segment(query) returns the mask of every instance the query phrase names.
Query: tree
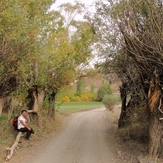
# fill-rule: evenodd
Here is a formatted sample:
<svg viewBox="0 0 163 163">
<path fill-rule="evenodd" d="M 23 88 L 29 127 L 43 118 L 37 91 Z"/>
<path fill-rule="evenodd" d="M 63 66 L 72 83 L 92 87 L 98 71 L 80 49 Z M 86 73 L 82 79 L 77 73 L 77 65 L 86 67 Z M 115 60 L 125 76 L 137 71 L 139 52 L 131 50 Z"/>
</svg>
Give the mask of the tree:
<svg viewBox="0 0 163 163">
<path fill-rule="evenodd" d="M 26 32 L 24 28 L 26 24 L 25 20 L 23 20 L 23 14 L 21 14 L 22 10 L 19 7 L 15 1 L 15 6 L 9 2 L 1 1 L 1 7 L 2 5 L 1 13 L 1 17 L 0 21 L 1 25 L 0 38 L 0 47 L 1 51 L 0 56 L 1 56 L 0 63 L 1 66 L 0 71 L 1 80 L 0 85 L 0 96 L 2 97 L 7 95 L 16 89 L 18 82 L 18 77 L 16 76 L 18 69 L 18 65 L 20 61 L 22 56 L 24 55 L 24 51 L 23 47 L 27 46 L 23 42 L 24 39 L 25 41 L 25 36 Z M 19 41 L 21 37 L 22 41 Z"/>
<path fill-rule="evenodd" d="M 36 61 L 37 57 L 40 57 L 36 54 L 40 54 L 40 50 L 41 52 L 40 46 L 38 39 L 40 32 L 45 24 L 43 23 L 45 18 L 46 13 L 52 2 L 51 0 L 46 1 L 46 0 L 41 1 L 34 0 L 36 1 L 22 1 L 16 0 L 11 2 L 2 0 L 0 3 L 2 7 L 0 21 L 1 21 L 0 44 L 1 51 L 0 56 L 1 54 L 1 61 L 0 59 L 1 65 L 0 72 L 1 76 L 0 89 L 0 97 L 4 97 L 15 91 L 21 94 L 26 91 L 34 85 L 35 80 L 38 76 L 37 67 L 38 63 Z"/>
<path fill-rule="evenodd" d="M 11 2 L 2 0 L 0 3 L 1 7 L 0 16 L 0 63 L 0 98 L 7 96 L 11 93 L 23 87 L 27 88 L 27 83 L 29 83 L 29 78 L 33 75 L 31 69 L 33 63 L 31 58 L 34 58 L 34 49 L 36 49 L 36 38 L 38 35 L 38 30 L 40 26 L 41 17 L 44 12 L 47 11 L 48 7 L 52 2 L 51 0 L 45 1 L 44 0 L 40 2 L 36 0 L 34 1 L 27 1 L 29 2 L 23 1 L 15 0 Z M 20 93 L 23 90 L 21 89 Z"/>
<path fill-rule="evenodd" d="M 81 96 L 81 94 L 85 93 L 85 80 L 84 79 L 80 79 L 77 83 L 76 94 L 76 96 Z"/>
<path fill-rule="evenodd" d="M 73 5 L 70 3 L 66 3 L 62 4 L 59 6 L 61 14 L 62 14 L 65 19 L 65 20 L 64 24 L 67 29 L 71 28 L 73 26 L 71 26 L 74 21 L 76 17 L 77 16 L 82 13 L 82 9 L 84 5 L 81 3 L 76 2 L 75 5 Z"/>
<path fill-rule="evenodd" d="M 114 1 L 110 0 L 106 3 L 97 3 L 97 12 L 94 16 L 94 22 L 92 18 L 92 23 L 96 32 L 101 35 L 101 46 L 110 48 L 107 56 L 107 53 L 104 53 L 107 61 L 115 58 L 116 55 L 122 55 L 123 58 L 125 54 L 130 60 L 126 62 L 125 67 L 129 63 L 134 63 L 131 76 L 126 76 L 129 81 L 135 81 L 130 83 L 123 83 L 122 88 L 122 92 L 126 92 L 124 95 L 128 92 L 129 88 L 128 86 L 133 87 L 138 89 L 130 90 L 132 97 L 134 95 L 141 99 L 141 95 L 144 96 L 142 100 L 147 99 L 148 105 L 147 105 L 150 117 L 149 126 L 149 154 L 156 156 L 162 156 L 162 142 L 161 144 L 162 133 L 161 129 L 163 124 L 159 117 L 161 117 L 162 113 L 160 110 L 162 106 L 162 73 L 163 75 L 162 68 L 163 61 L 162 50 L 163 45 L 162 42 L 162 31 L 163 27 L 162 18 L 162 14 L 163 8 L 162 1 L 149 0 L 147 1 L 144 0 L 138 1 L 131 0 L 127 1 Z M 140 93 L 138 88 L 145 93 Z M 123 71 L 124 66 L 119 68 Z M 136 81 L 134 75 L 138 77 Z M 122 51 L 126 53 L 121 54 Z M 105 43 L 109 44 L 108 47 Z M 155 135 L 157 132 L 157 138 Z M 126 103 L 124 100 L 124 104 Z"/>
<path fill-rule="evenodd" d="M 41 57 L 41 61 L 37 59 L 37 67 L 38 72 L 37 78 L 35 78 L 35 86 L 32 92 L 37 94 L 37 96 L 32 95 L 31 97 L 38 97 L 40 91 L 46 90 L 46 94 L 48 102 L 52 104 L 48 110 L 48 115 L 54 119 L 55 111 L 55 107 L 52 103 L 54 103 L 56 98 L 57 93 L 61 90 L 61 88 L 70 84 L 74 80 L 76 75 L 76 71 L 82 63 L 85 63 L 90 55 L 91 50 L 90 52 L 89 48 L 93 42 L 93 38 L 94 36 L 91 31 L 91 28 L 89 24 L 85 22 L 80 22 L 74 21 L 74 24 L 70 24 L 77 29 L 72 33 L 70 33 L 69 29 L 70 28 L 64 25 L 65 20 L 63 16 L 58 13 L 60 12 L 53 12 L 53 11 L 49 13 L 50 17 L 48 17 L 50 21 L 47 22 L 47 26 L 43 28 L 42 33 L 43 37 L 40 38 L 42 45 L 41 51 L 39 57 Z M 37 99 L 34 99 L 33 104 Z M 78 24 L 78 27 L 75 26 Z M 35 104 L 35 108 L 37 108 Z M 84 36 L 87 35 L 87 37 Z M 70 10 L 65 10 L 68 11 Z"/>
</svg>

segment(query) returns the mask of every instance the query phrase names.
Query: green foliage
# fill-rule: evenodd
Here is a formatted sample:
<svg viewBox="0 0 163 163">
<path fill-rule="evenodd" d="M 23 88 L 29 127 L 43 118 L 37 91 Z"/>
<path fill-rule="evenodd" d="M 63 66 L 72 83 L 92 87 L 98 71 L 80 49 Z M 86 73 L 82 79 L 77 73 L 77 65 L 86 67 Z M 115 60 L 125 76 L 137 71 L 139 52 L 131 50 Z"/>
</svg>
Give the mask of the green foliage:
<svg viewBox="0 0 163 163">
<path fill-rule="evenodd" d="M 55 103 L 53 101 L 49 101 L 48 96 L 47 96 L 43 102 L 42 104 L 42 108 L 44 108 L 46 110 L 50 110 L 50 109 L 55 107 Z"/>
<path fill-rule="evenodd" d="M 66 87 L 62 88 L 58 93 L 57 96 L 56 101 L 62 101 L 62 98 L 68 97 L 70 102 L 71 101 L 72 101 L 75 93 L 72 89 L 71 87 Z"/>
<path fill-rule="evenodd" d="M 90 25 L 85 22 L 80 22 L 72 23 L 74 18 L 73 14 L 80 10 L 81 5 L 79 3 L 75 5 L 68 4 L 63 5 L 62 11 L 65 10 L 66 15 L 70 16 L 71 23 L 65 27 L 66 17 L 60 14 L 63 12 L 53 11 L 48 11 L 53 1 L 49 0 L 41 0 L 43 1 L 33 0 L 26 1 L 14 0 L 13 2 L 1 0 L 0 4 L 1 8 L 0 15 L 0 49 L 2 53 L 2 57 L 0 61 L 0 87 L 4 87 L 0 93 L 4 95 L 4 96 L 18 88 L 22 94 L 22 90 L 28 90 L 34 85 L 39 87 L 57 91 L 58 90 L 74 81 L 76 74 L 76 68 L 82 63 L 86 63 L 91 51 L 90 50 L 91 45 L 93 42 L 93 36 L 90 30 Z M 76 29 L 73 33 L 69 29 L 70 26 Z M 13 77 L 17 81 L 13 84 Z M 9 88 L 10 92 L 6 89 L 4 93 L 4 88 Z"/>
<path fill-rule="evenodd" d="M 107 83 L 103 83 L 99 89 L 98 89 L 97 93 L 97 97 L 99 101 L 102 101 L 103 97 L 107 94 L 112 94 L 112 91 L 110 85 Z"/>
<path fill-rule="evenodd" d="M 34 1 L 29 0 L 28 2 L 23 0 L 15 0 L 11 2 L 2 0 L 0 3 L 0 6 L 4 6 L 1 8 L 0 15 L 0 47 L 2 57 L 0 61 L 1 68 L 0 69 L 0 87 L 6 87 L 10 89 L 10 91 L 2 89 L 4 91 L 0 93 L 0 95 L 5 95 L 15 90 L 15 89 L 25 85 L 30 87 L 30 83 L 33 83 L 34 72 L 33 71 L 33 63 L 37 57 L 36 57 L 40 52 L 41 47 L 38 38 L 40 31 L 43 27 L 45 25 L 43 20 L 46 13 L 45 13 L 48 8 L 51 4 L 52 1 L 48 0 L 44 0 L 40 1 L 36 0 Z M 15 84 L 12 79 L 16 78 Z M 12 80 L 11 83 L 7 81 Z"/>
<path fill-rule="evenodd" d="M 112 94 L 107 94 L 105 95 L 104 96 L 102 102 L 105 106 L 107 109 L 112 110 L 114 106 L 115 105 L 119 103 L 120 103 L 120 97 L 116 95 Z"/>
<path fill-rule="evenodd" d="M 93 45 L 94 41 L 95 43 L 96 37 L 93 32 L 92 34 L 91 25 L 87 22 L 80 22 L 74 21 L 73 24 L 75 28 L 76 26 L 77 30 L 72 37 L 72 42 L 74 49 L 75 55 L 74 57 L 77 65 L 80 62 L 84 63 L 83 64 L 87 63 L 87 59 L 90 58 L 91 54 L 91 51 L 93 51 L 92 46 L 89 45 Z"/>
</svg>

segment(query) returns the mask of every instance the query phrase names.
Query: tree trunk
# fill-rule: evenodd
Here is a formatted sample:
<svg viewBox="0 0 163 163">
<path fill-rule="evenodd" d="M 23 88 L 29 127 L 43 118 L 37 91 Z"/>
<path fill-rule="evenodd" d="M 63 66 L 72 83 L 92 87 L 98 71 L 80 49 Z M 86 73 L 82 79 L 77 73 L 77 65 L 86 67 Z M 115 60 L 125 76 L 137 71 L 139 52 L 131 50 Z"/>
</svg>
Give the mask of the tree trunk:
<svg viewBox="0 0 163 163">
<path fill-rule="evenodd" d="M 162 101 L 161 97 L 162 93 L 161 90 L 157 84 L 158 83 L 154 80 L 156 79 L 152 79 L 150 83 L 150 86 L 148 98 L 148 105 L 150 112 L 149 132 L 149 154 L 154 156 L 155 157 L 163 157 L 163 121 L 160 120 L 161 116 L 163 117 L 163 115 L 161 109 Z"/>
<path fill-rule="evenodd" d="M 163 125 L 162 121 L 160 121 L 158 116 L 156 112 L 152 112 L 154 113 L 151 113 L 150 118 L 149 136 L 149 154 L 155 157 L 163 157 L 163 137 L 162 133 L 163 129 L 162 128 L 162 123 Z"/>
<path fill-rule="evenodd" d="M 55 120 L 55 103 L 56 93 L 53 92 L 50 96 L 49 99 L 49 103 L 52 104 L 48 111 L 48 117 L 53 118 L 51 119 Z"/>
<path fill-rule="evenodd" d="M 50 109 L 52 110 L 51 113 L 51 117 L 54 121 L 55 119 L 55 105 L 52 105 L 54 106 Z M 55 99 L 53 102 L 54 104 Z"/>
<path fill-rule="evenodd" d="M 126 89 L 126 86 L 124 82 L 122 86 L 120 89 L 121 96 L 122 102 L 121 111 L 120 116 L 118 122 L 118 128 L 120 128 L 124 127 L 125 123 L 124 119 L 126 118 L 126 99 L 127 97 L 125 87 Z"/>
<path fill-rule="evenodd" d="M 0 118 L 2 115 L 3 103 L 3 98 L 0 98 Z"/>
<path fill-rule="evenodd" d="M 32 103 L 31 107 L 31 111 L 27 111 L 30 113 L 30 112 L 33 113 L 33 117 L 36 121 L 38 126 L 41 127 L 42 125 L 41 111 L 42 109 L 42 103 L 44 100 L 45 96 L 45 92 L 43 91 L 38 91 L 37 87 L 36 89 L 32 90 L 31 96 L 32 100 L 31 98 Z"/>
<path fill-rule="evenodd" d="M 121 111 L 118 123 L 118 128 L 121 128 L 125 126 L 125 121 L 124 120 L 126 117 L 126 95 L 122 100 L 122 102 Z"/>
</svg>

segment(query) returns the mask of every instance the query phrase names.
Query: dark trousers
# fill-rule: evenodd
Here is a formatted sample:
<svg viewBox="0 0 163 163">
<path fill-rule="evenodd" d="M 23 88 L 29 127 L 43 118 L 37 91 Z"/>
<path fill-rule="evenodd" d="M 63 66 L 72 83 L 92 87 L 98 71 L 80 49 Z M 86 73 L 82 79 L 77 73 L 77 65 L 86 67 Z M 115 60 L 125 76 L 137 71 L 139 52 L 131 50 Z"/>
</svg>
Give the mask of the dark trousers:
<svg viewBox="0 0 163 163">
<path fill-rule="evenodd" d="M 25 127 L 25 128 L 18 129 L 18 131 L 23 132 L 27 132 L 26 135 L 26 137 L 25 137 L 28 141 L 32 132 L 33 134 L 33 129 L 29 130 L 27 130 L 29 129 Z"/>
</svg>

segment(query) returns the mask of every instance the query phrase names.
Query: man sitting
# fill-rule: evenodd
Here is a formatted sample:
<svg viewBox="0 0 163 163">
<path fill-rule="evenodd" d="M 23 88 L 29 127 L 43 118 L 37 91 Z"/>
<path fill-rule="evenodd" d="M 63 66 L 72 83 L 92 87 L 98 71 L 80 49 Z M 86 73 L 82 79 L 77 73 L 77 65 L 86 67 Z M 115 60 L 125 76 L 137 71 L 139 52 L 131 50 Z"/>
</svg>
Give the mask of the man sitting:
<svg viewBox="0 0 163 163">
<path fill-rule="evenodd" d="M 25 136 L 26 140 L 29 140 L 31 133 L 34 134 L 34 132 L 32 128 L 27 125 L 28 121 L 27 115 L 27 111 L 26 110 L 22 110 L 21 113 L 21 114 L 18 119 L 18 131 L 23 132 L 28 132 L 26 134 L 26 138 Z"/>
</svg>

